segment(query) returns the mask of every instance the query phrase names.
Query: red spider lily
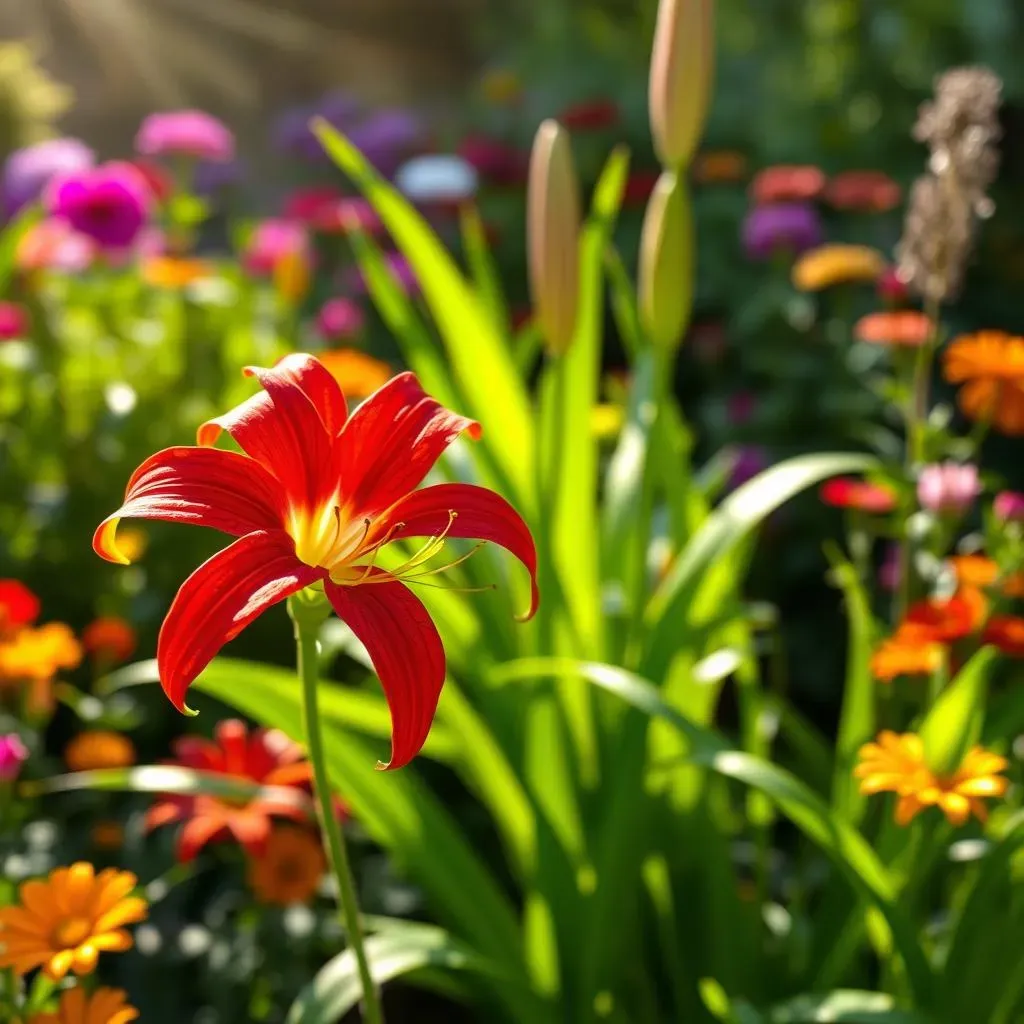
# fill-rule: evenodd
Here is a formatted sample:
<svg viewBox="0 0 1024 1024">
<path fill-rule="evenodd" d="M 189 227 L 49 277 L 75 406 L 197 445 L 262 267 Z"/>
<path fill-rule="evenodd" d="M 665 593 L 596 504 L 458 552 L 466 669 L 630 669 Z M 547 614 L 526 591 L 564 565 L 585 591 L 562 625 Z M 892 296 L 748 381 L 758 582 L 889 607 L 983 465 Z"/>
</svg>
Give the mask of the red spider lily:
<svg viewBox="0 0 1024 1024">
<path fill-rule="evenodd" d="M 239 538 L 205 563 L 184 582 L 164 621 L 158 642 L 157 659 L 163 688 L 174 705 L 184 712 L 187 688 L 222 647 L 266 609 L 308 586 L 321 587 L 335 610 L 367 648 L 392 712 L 392 769 L 408 763 L 426 740 L 445 676 L 445 657 L 440 637 L 424 606 L 406 586 L 438 571 L 424 567 L 450 537 L 496 542 L 518 558 L 531 573 L 530 617 L 538 603 L 535 547 L 528 527 L 507 501 L 483 487 L 451 482 L 415 490 L 450 443 L 464 432 L 478 439 L 480 424 L 447 410 L 425 394 L 412 373 L 399 374 L 368 398 L 351 417 L 336 379 L 312 356 L 294 353 L 272 369 L 248 368 L 265 390 L 198 429 L 198 447 L 171 447 L 148 458 L 130 478 L 123 506 L 98 526 L 93 542 L 96 552 L 110 561 L 127 563 L 115 542 L 118 520 L 129 517 L 189 522 L 218 529 Z M 395 570 L 376 566 L 378 551 L 393 540 L 429 537 L 421 551 Z M 223 430 L 230 434 L 245 454 L 210 447 Z"/>
<path fill-rule="evenodd" d="M 835 507 L 850 508 L 873 513 L 885 513 L 893 511 L 896 506 L 896 496 L 892 490 L 884 486 L 850 478 L 836 478 L 821 486 L 820 497 L 824 503 Z"/>
<path fill-rule="evenodd" d="M 282 817 L 300 821 L 308 821 L 307 801 L 301 797 L 311 785 L 311 769 L 300 748 L 278 730 L 256 729 L 250 735 L 244 722 L 232 719 L 219 722 L 213 741 L 194 736 L 180 737 L 173 745 L 175 756 L 164 763 L 249 780 L 266 787 L 273 787 L 279 792 L 241 804 L 210 795 L 169 795 L 155 803 L 147 813 L 145 824 L 147 830 L 179 821 L 185 822 L 178 837 L 177 856 L 181 863 L 191 862 L 207 842 L 233 838 L 253 856 L 260 856 L 270 832 L 273 818 Z M 296 800 L 287 799 L 287 789 L 296 790 Z"/>
</svg>

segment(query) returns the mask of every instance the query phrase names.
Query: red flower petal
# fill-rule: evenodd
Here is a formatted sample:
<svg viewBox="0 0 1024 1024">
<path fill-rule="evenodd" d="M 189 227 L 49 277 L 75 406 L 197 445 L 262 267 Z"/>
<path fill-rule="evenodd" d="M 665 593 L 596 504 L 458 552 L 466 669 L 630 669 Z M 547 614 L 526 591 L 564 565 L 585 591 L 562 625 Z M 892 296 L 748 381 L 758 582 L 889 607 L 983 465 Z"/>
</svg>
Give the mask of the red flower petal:
<svg viewBox="0 0 1024 1024">
<path fill-rule="evenodd" d="M 158 452 L 142 463 L 129 480 L 123 505 L 99 525 L 93 537 L 94 551 L 106 560 L 127 564 L 128 560 L 118 550 L 115 537 L 118 522 L 124 517 L 186 522 L 209 527 L 237 536 L 280 527 L 283 515 L 279 486 L 269 474 L 251 459 L 233 452 L 205 448 L 175 447 Z"/>
<path fill-rule="evenodd" d="M 270 817 L 250 806 L 229 813 L 226 823 L 229 830 L 250 856 L 258 857 L 263 854 L 270 831 Z"/>
<path fill-rule="evenodd" d="M 180 863 L 188 863 L 195 859 L 200 850 L 209 842 L 227 831 L 227 825 L 223 817 L 219 815 L 205 815 L 192 818 L 184 824 L 179 834 L 177 848 L 177 857 Z"/>
<path fill-rule="evenodd" d="M 399 500 L 383 515 L 375 526 L 375 534 L 387 534 L 393 523 L 402 522 L 402 526 L 394 529 L 390 536 L 394 539 L 424 536 L 437 536 L 445 532 L 453 538 L 471 538 L 496 543 L 519 559 L 531 574 L 531 602 L 524 619 L 532 617 L 536 610 L 539 600 L 536 578 L 537 556 L 531 532 L 516 510 L 503 498 L 494 492 L 479 486 L 460 483 L 446 483 L 414 491 Z M 376 537 L 370 536 L 367 543 L 372 543 Z M 457 513 L 453 521 L 450 512 Z"/>
<path fill-rule="evenodd" d="M 218 552 L 196 570 L 182 585 L 164 620 L 157 644 L 157 662 L 163 690 L 177 709 L 187 711 L 184 701 L 188 687 L 224 645 L 268 608 L 315 581 L 321 575 L 319 571 L 298 561 L 291 538 L 282 531 L 251 533 Z"/>
<path fill-rule="evenodd" d="M 252 778 L 248 768 L 248 730 L 245 723 L 236 719 L 227 719 L 219 722 L 215 729 L 215 739 L 223 754 L 223 764 L 221 771 L 229 775 L 246 778 Z"/>
<path fill-rule="evenodd" d="M 848 477 L 838 477 L 828 481 L 820 488 L 820 496 L 823 503 L 842 508 L 852 508 L 867 512 L 878 513 L 886 513 L 895 510 L 897 499 L 895 493 L 887 487 Z"/>
<path fill-rule="evenodd" d="M 0 629 L 25 626 L 35 621 L 40 612 L 41 604 L 39 598 L 20 581 L 13 579 L 0 579 Z"/>
<path fill-rule="evenodd" d="M 365 646 L 385 693 L 392 719 L 392 755 L 387 765 L 378 764 L 379 768 L 394 769 L 404 766 L 419 752 L 428 735 L 445 677 L 445 655 L 439 634 L 425 607 L 402 583 L 379 571 L 367 582 L 357 586 L 341 586 L 325 580 L 324 589 L 336 612 Z"/>
<path fill-rule="evenodd" d="M 197 433 L 197 444 L 206 447 L 215 443 L 221 431 L 227 431 L 241 448 L 280 481 L 291 501 L 313 509 L 329 500 L 338 479 L 334 471 L 332 440 L 345 422 L 347 411 L 344 397 L 330 372 L 310 355 L 294 354 L 286 357 L 272 369 L 250 367 L 244 372 L 257 378 L 264 389 L 227 413 L 201 425 Z"/>
<path fill-rule="evenodd" d="M 481 429 L 478 423 L 448 410 L 426 394 L 413 374 L 406 372 L 396 376 L 367 399 L 347 422 L 340 436 L 339 470 L 344 489 L 344 500 L 352 516 L 377 513 L 387 508 L 418 485 L 450 444 L 465 430 L 476 440 L 480 437 Z"/>
</svg>

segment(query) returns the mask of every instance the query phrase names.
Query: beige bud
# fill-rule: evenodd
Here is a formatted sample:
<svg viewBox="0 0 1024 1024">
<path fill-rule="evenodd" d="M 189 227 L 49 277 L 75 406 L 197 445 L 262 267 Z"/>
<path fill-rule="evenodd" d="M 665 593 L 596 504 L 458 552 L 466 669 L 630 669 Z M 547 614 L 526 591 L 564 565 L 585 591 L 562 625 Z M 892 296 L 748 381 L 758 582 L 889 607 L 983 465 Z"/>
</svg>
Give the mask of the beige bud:
<svg viewBox="0 0 1024 1024">
<path fill-rule="evenodd" d="M 529 274 L 534 311 L 549 351 L 556 355 L 564 354 L 572 341 L 577 319 L 579 271 L 580 203 L 578 182 L 568 132 L 554 120 L 546 120 L 540 125 L 535 138 L 530 161 L 527 203 L 527 238 Z"/>
<path fill-rule="evenodd" d="M 672 169 L 682 169 L 688 166 L 696 150 L 705 122 L 710 101 L 714 64 L 714 0 L 660 0 L 654 37 L 649 82 L 649 115 L 655 149 L 664 167 Z"/>
<path fill-rule="evenodd" d="M 694 266 L 694 238 L 690 201 L 682 174 L 674 171 L 663 171 L 648 202 L 641 234 L 638 275 L 639 305 L 641 320 L 648 337 L 655 346 L 673 349 L 680 343 L 691 313 Z"/>
</svg>

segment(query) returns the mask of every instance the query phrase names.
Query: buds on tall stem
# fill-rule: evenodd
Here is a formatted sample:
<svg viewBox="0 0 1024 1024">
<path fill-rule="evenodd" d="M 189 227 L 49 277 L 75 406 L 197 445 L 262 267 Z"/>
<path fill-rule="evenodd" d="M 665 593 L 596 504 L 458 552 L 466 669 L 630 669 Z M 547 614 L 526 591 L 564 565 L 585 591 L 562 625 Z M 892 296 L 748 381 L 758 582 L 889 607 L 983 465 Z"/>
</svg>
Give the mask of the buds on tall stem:
<svg viewBox="0 0 1024 1024">
<path fill-rule="evenodd" d="M 581 220 L 579 186 L 568 132 L 554 120 L 546 120 L 540 125 L 534 141 L 529 170 L 527 224 L 528 261 L 531 291 L 535 315 L 542 331 L 549 353 L 560 356 L 568 350 L 576 327 L 579 283 L 579 243 Z"/>
</svg>

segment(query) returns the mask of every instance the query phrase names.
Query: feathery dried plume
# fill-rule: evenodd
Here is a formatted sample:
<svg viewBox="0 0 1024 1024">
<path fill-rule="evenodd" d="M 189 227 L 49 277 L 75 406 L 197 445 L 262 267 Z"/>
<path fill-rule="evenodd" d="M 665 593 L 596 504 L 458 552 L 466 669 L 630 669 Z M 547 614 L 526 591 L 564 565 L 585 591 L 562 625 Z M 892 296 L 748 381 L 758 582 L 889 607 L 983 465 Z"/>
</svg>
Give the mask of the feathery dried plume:
<svg viewBox="0 0 1024 1024">
<path fill-rule="evenodd" d="M 997 175 L 999 159 L 996 143 L 1001 134 L 997 118 L 1002 83 L 992 71 L 979 67 L 966 67 L 950 70 L 937 79 L 934 99 L 922 105 L 912 135 L 930 147 L 929 172 L 917 180 L 912 188 L 902 238 L 897 250 L 899 276 L 911 289 L 936 304 L 954 297 L 960 286 L 973 241 L 977 218 L 989 217 L 995 208 L 986 191 Z"/>
</svg>

